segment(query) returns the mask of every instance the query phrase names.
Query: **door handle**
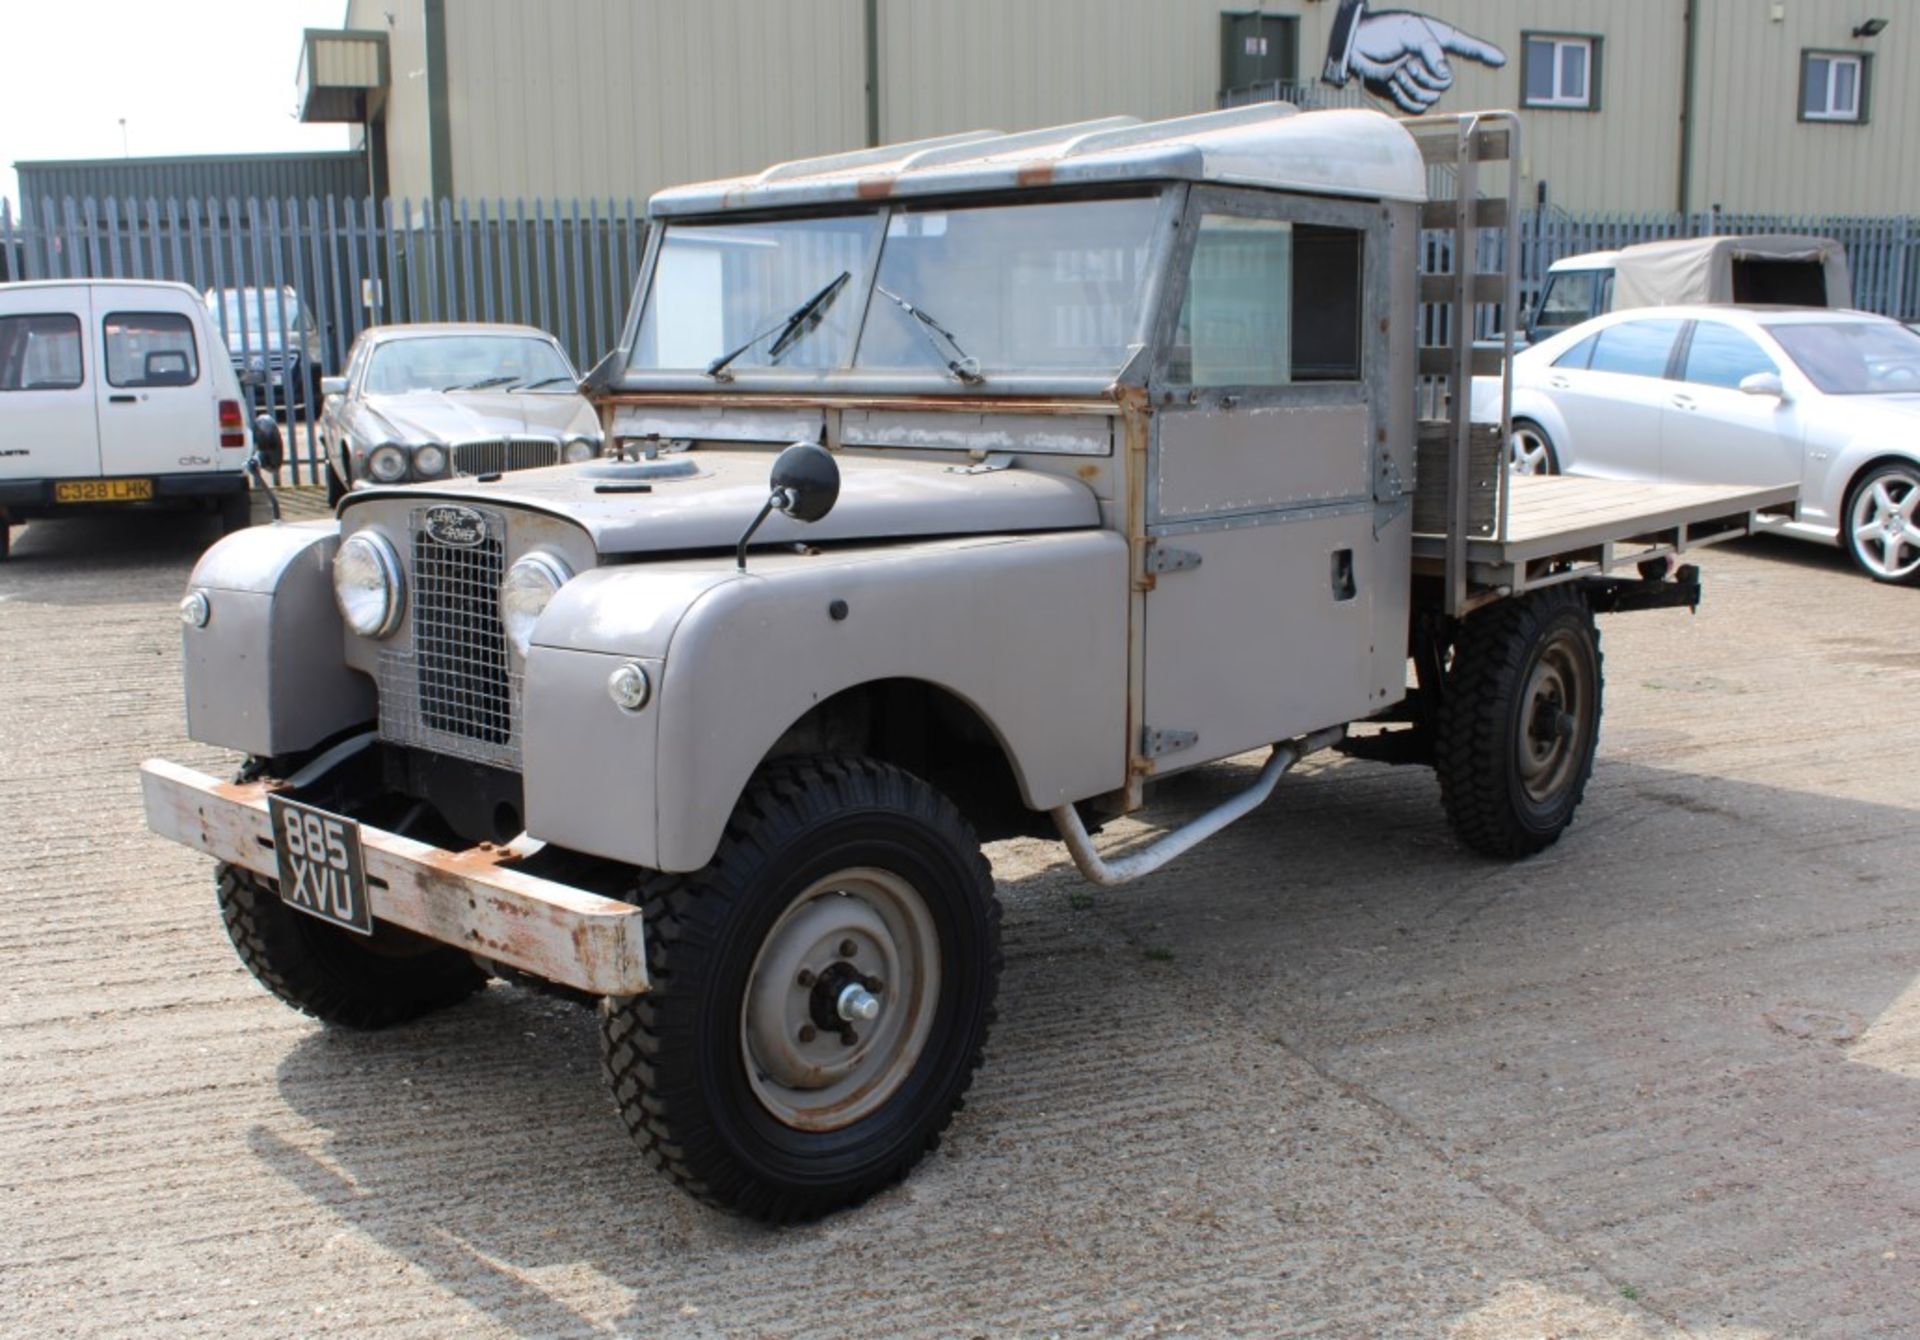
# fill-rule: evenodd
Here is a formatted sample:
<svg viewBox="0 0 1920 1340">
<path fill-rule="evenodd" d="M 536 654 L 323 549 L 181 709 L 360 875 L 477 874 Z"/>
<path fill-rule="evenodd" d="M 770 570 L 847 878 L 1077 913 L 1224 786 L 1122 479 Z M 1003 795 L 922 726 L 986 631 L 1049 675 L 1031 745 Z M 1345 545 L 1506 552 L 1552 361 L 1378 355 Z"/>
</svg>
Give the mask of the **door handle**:
<svg viewBox="0 0 1920 1340">
<path fill-rule="evenodd" d="M 1692 410 L 1697 406 L 1692 397 L 1684 395 L 1673 395 L 1671 403 L 1678 408 Z"/>
<path fill-rule="evenodd" d="M 110 403 L 127 403 L 125 404 L 137 403 L 137 396 L 130 394 L 116 394 L 108 396 Z"/>
<path fill-rule="evenodd" d="M 1567 389 L 1570 384 L 1567 379 L 1560 377 L 1552 377 L 1549 382 L 1550 386 L 1556 389 Z"/>
</svg>

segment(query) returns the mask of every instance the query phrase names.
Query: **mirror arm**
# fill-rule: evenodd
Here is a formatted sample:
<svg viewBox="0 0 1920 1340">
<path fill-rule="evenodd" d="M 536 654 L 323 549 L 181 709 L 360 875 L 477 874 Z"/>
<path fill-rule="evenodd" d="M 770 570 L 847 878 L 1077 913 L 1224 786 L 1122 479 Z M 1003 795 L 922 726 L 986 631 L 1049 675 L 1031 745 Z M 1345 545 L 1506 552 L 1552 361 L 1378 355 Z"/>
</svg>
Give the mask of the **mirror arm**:
<svg viewBox="0 0 1920 1340">
<path fill-rule="evenodd" d="M 282 520 L 281 508 L 275 489 L 267 482 L 262 469 L 258 450 L 250 455 L 246 464 L 246 468 L 251 477 L 266 495 L 272 519 L 276 523 Z"/>
<path fill-rule="evenodd" d="M 744 573 L 746 569 L 746 552 L 751 539 L 774 509 L 786 512 L 791 505 L 791 497 L 786 489 L 775 489 L 754 520 L 742 535 L 736 547 L 736 563 L 738 571 Z"/>
</svg>

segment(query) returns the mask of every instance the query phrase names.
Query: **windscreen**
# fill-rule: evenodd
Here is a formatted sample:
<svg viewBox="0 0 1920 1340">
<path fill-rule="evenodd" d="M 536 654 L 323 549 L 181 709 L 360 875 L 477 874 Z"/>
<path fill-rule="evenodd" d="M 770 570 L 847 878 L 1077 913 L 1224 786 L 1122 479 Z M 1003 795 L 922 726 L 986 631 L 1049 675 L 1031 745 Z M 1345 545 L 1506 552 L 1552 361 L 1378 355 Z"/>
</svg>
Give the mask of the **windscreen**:
<svg viewBox="0 0 1920 1340">
<path fill-rule="evenodd" d="M 364 387 L 367 394 L 401 394 L 420 391 L 507 390 L 561 379 L 574 380 L 574 373 L 557 349 L 547 341 L 526 337 L 476 335 L 448 335 L 391 340 L 376 346 L 370 356 Z"/>
<path fill-rule="evenodd" d="M 1856 321 L 1850 322 L 1777 324 L 1767 329 L 1802 371 L 1823 393 L 1841 395 L 1920 393 L 1920 336 L 1892 321 Z"/>
<path fill-rule="evenodd" d="M 721 224 L 667 226 L 630 360 L 635 368 L 703 370 L 733 354 L 727 366 L 736 371 L 750 367 L 826 368 L 844 366 L 851 357 L 881 223 L 878 213 Z"/>
<path fill-rule="evenodd" d="M 854 365 L 861 368 L 935 370 L 961 363 L 991 378 L 996 371 L 1050 374 L 1117 371 L 1138 331 L 1148 274 L 1150 242 L 1160 206 L 1156 197 L 1142 197 L 958 209 L 897 210 L 889 221 L 874 294 Z"/>
</svg>

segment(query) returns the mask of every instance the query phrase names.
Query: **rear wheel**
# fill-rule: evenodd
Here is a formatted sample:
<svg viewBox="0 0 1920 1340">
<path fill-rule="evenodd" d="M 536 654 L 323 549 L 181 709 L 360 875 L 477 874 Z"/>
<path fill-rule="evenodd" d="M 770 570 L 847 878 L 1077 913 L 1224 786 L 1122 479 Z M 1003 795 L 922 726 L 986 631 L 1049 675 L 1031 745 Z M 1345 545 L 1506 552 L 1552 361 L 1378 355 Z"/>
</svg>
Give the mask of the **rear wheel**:
<svg viewBox="0 0 1920 1340">
<path fill-rule="evenodd" d="M 468 955 L 393 927 L 380 926 L 370 939 L 327 924 L 287 906 L 278 896 L 276 883 L 236 866 L 221 864 L 216 872 L 219 907 L 229 936 L 242 963 L 265 988 L 293 1008 L 328 1023 L 358 1029 L 378 1029 L 402 1023 L 453 1004 L 481 989 L 488 979 Z"/>
<path fill-rule="evenodd" d="M 771 764 L 743 796 L 713 862 L 691 876 L 649 876 L 638 893 L 647 916 L 651 993 L 603 1003 L 604 1065 L 622 1116 L 649 1159 L 699 1198 L 771 1222 L 808 1219 L 860 1201 L 903 1177 L 937 1141 L 963 1100 L 986 1040 L 1000 965 L 998 904 L 976 838 L 952 805 L 925 783 L 896 768 L 863 759 L 832 756 Z"/>
<path fill-rule="evenodd" d="M 1862 477 L 1851 491 L 1845 510 L 1842 537 L 1855 564 L 1876 581 L 1897 584 L 1920 583 L 1920 486 L 1920 466 L 1899 462 L 1880 465 Z"/>
<path fill-rule="evenodd" d="M 1550 437 L 1542 427 L 1531 420 L 1517 419 L 1513 421 L 1509 444 L 1509 465 L 1512 472 L 1518 474 L 1559 474 L 1559 465 L 1556 453 Z"/>
<path fill-rule="evenodd" d="M 1554 843 L 1573 818 L 1594 765 L 1601 708 L 1602 660 L 1592 613 L 1583 596 L 1562 586 L 1502 601 L 1469 616 L 1461 626 L 1435 722 L 1435 760 L 1445 812 L 1462 843 L 1481 853 L 1502 858 L 1524 858 Z"/>
</svg>

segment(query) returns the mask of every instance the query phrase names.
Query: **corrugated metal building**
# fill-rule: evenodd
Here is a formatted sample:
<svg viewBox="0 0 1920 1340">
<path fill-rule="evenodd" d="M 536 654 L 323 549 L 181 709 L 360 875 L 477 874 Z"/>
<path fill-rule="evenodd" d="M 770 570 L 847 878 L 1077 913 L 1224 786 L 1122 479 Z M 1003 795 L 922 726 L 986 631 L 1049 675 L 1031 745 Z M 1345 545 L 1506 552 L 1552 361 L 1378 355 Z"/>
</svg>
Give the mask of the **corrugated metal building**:
<svg viewBox="0 0 1920 1340">
<path fill-rule="evenodd" d="M 228 155 L 16 162 L 21 199 L 30 209 L 46 201 L 121 200 L 158 201 L 195 199 L 216 202 L 222 212 L 229 200 L 243 202 L 251 198 L 357 198 L 368 193 L 368 177 L 364 153 L 350 151 L 323 153 Z"/>
<path fill-rule="evenodd" d="M 608 0 L 349 0 L 344 31 L 308 33 L 300 66 L 307 119 L 357 121 L 371 137 L 377 185 L 403 197 L 643 197 L 663 185 L 745 171 L 776 160 L 979 127 L 1014 130 L 1120 112 L 1160 118 L 1259 96 L 1387 107 L 1437 96 L 1439 110 L 1518 105 L 1527 117 L 1529 190 L 1568 210 L 1706 210 L 1891 214 L 1920 210 L 1920 192 L 1907 169 L 1920 136 L 1920 12 L 1870 0 L 1287 0 L 1236 7 L 1209 0 Z"/>
</svg>

